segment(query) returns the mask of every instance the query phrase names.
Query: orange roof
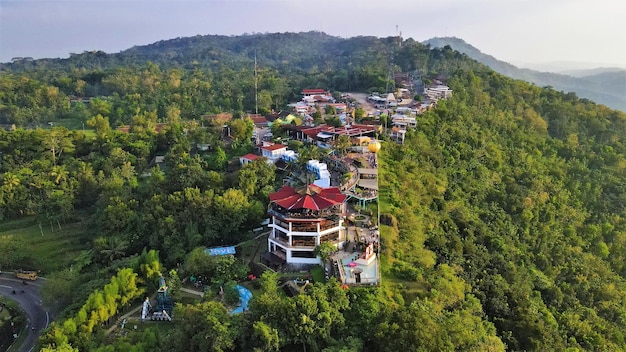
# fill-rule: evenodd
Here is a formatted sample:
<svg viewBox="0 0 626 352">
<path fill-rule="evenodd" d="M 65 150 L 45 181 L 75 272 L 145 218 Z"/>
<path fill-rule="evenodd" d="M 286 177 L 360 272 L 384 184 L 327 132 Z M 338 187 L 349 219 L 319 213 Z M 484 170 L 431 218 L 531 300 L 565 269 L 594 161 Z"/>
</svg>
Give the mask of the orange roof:
<svg viewBox="0 0 626 352">
<path fill-rule="evenodd" d="M 280 144 L 273 144 L 271 145 L 265 146 L 261 146 L 261 149 L 271 151 L 273 151 L 285 148 L 286 150 L 287 146 Z"/>
</svg>

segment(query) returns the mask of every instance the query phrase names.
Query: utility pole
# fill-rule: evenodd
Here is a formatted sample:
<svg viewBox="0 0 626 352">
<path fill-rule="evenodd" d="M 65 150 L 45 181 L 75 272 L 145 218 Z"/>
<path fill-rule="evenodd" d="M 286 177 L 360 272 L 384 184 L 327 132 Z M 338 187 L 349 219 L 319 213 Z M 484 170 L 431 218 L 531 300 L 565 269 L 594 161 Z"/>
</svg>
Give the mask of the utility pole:
<svg viewBox="0 0 626 352">
<path fill-rule="evenodd" d="M 257 60 L 256 51 L 255 49 L 254 64 L 254 69 L 255 89 L 255 114 L 258 114 L 258 83 L 257 64 Z"/>
</svg>

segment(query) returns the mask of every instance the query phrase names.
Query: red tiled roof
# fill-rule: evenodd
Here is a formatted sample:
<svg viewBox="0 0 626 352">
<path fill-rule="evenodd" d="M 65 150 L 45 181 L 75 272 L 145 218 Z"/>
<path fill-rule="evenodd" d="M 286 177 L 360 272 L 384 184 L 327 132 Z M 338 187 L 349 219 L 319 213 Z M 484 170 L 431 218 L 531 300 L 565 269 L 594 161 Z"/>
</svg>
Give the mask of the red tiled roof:
<svg viewBox="0 0 626 352">
<path fill-rule="evenodd" d="M 261 146 L 261 149 L 271 151 L 273 151 L 285 148 L 286 150 L 287 146 L 280 144 L 271 144 L 273 145 L 265 146 Z"/>
<path fill-rule="evenodd" d="M 254 154 L 249 153 L 241 157 L 241 158 L 246 159 L 252 161 L 256 160 L 257 159 L 262 157 Z"/>
<path fill-rule="evenodd" d="M 284 186 L 276 192 L 269 195 L 270 201 L 286 209 L 303 209 L 320 210 L 328 208 L 334 205 L 343 203 L 347 197 L 336 187 L 323 188 L 313 184 L 309 184 L 305 189 L 297 190 L 289 186 Z"/>
<path fill-rule="evenodd" d="M 255 125 L 263 124 L 267 124 L 268 122 L 267 118 L 261 115 L 253 116 L 248 117 L 252 120 Z"/>
</svg>

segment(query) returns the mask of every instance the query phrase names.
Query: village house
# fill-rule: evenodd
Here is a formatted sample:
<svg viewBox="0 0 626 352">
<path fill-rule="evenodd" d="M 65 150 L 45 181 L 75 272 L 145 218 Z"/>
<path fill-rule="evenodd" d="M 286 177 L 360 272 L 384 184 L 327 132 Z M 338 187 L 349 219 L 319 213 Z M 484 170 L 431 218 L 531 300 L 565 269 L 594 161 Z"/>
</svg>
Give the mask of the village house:
<svg viewBox="0 0 626 352">
<path fill-rule="evenodd" d="M 262 158 L 262 157 L 255 154 L 249 153 L 239 158 L 240 164 L 242 166 L 252 162 L 257 159 Z"/>
<path fill-rule="evenodd" d="M 328 93 L 326 90 L 318 88 L 314 88 L 316 89 L 303 89 L 301 93 L 303 96 L 304 97 L 314 96 L 317 95 L 322 96 L 324 95 L 329 96 L 331 95 L 329 91 Z"/>
<path fill-rule="evenodd" d="M 427 87 L 424 90 L 424 95 L 430 99 L 434 100 L 445 99 L 446 99 L 452 96 L 452 91 L 448 86 L 442 85 L 435 85 Z"/>
<path fill-rule="evenodd" d="M 269 142 L 264 142 L 260 147 L 261 152 L 262 156 L 268 159 L 268 162 L 276 163 L 287 150 L 287 146 L 282 144 L 277 144 Z"/>
</svg>

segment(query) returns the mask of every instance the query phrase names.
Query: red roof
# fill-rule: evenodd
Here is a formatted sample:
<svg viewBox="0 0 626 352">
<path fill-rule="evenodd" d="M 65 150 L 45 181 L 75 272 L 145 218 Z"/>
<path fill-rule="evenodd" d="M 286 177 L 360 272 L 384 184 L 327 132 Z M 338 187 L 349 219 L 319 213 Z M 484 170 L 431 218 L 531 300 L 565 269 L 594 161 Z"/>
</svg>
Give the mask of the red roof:
<svg viewBox="0 0 626 352">
<path fill-rule="evenodd" d="M 268 119 L 267 121 L 266 117 L 260 115 L 258 116 L 250 116 L 250 118 L 256 126 L 257 125 L 268 124 Z"/>
<path fill-rule="evenodd" d="M 289 186 L 284 186 L 276 192 L 269 195 L 270 201 L 286 209 L 303 209 L 320 210 L 328 208 L 334 205 L 341 204 L 348 198 L 336 187 L 323 188 L 311 183 L 310 185 L 305 188 L 298 191 Z"/>
<path fill-rule="evenodd" d="M 323 89 L 303 89 L 302 92 L 304 94 L 322 94 L 327 92 Z"/>
<path fill-rule="evenodd" d="M 313 138 L 317 138 L 316 137 L 319 132 L 325 131 L 329 131 L 329 132 L 333 130 L 333 126 L 324 125 L 320 125 L 320 126 L 303 129 L 302 132 L 309 137 Z"/>
<path fill-rule="evenodd" d="M 257 160 L 255 159 L 261 158 L 260 156 L 253 154 L 249 153 L 241 157 L 241 158 L 246 159 L 252 161 Z"/>
<path fill-rule="evenodd" d="M 273 144 L 271 145 L 265 146 L 261 146 L 261 149 L 269 151 L 273 151 L 281 149 L 286 149 L 287 147 L 287 146 L 280 144 Z"/>
</svg>

